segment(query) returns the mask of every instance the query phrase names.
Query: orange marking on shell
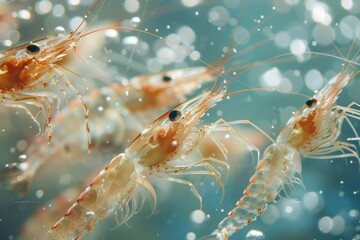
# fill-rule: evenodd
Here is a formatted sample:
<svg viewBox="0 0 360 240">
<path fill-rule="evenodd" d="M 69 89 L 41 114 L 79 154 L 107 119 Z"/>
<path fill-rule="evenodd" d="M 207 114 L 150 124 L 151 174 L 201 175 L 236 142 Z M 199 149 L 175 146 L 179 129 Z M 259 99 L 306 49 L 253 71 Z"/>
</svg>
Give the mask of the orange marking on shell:
<svg viewBox="0 0 360 240">
<path fill-rule="evenodd" d="M 262 208 L 261 207 L 257 209 L 259 215 L 260 214 L 262 213 Z"/>
<path fill-rule="evenodd" d="M 262 169 L 263 165 L 264 165 L 264 161 L 260 161 L 257 165 L 256 170 L 257 171 L 261 169 Z"/>
<path fill-rule="evenodd" d="M 238 227 L 237 227 L 235 228 L 235 232 L 237 232 L 241 229 Z"/>
<path fill-rule="evenodd" d="M 294 126 L 293 128 L 295 132 L 299 132 L 290 142 L 293 146 L 299 148 L 303 146 L 310 140 L 311 140 L 313 135 L 316 134 L 317 128 L 315 120 L 316 112 L 317 111 L 313 111 L 306 117 L 302 117 Z"/>
<path fill-rule="evenodd" d="M 250 224 L 252 220 L 249 218 L 247 220 L 247 225 L 249 225 Z"/>
<path fill-rule="evenodd" d="M 241 199 L 236 202 L 236 207 L 237 207 L 243 204 L 242 200 Z"/>
<path fill-rule="evenodd" d="M 79 196 L 77 200 L 77 202 L 80 202 L 84 200 L 85 192 L 82 192 Z"/>
<path fill-rule="evenodd" d="M 53 225 L 51 229 L 53 230 L 59 228 L 60 226 L 60 221 L 62 220 L 59 221 Z"/>
<path fill-rule="evenodd" d="M 234 215 L 234 213 L 232 209 L 231 211 L 228 211 L 230 212 L 226 215 L 230 217 Z"/>
<path fill-rule="evenodd" d="M 72 215 L 73 211 L 73 208 L 69 208 L 71 209 L 68 209 L 64 216 L 64 217 L 68 217 L 68 216 Z"/>
<path fill-rule="evenodd" d="M 254 175 L 250 178 L 249 183 L 252 184 L 256 181 L 256 176 Z"/>
<path fill-rule="evenodd" d="M 244 193 L 241 195 L 246 196 L 249 194 L 249 191 L 247 187 L 243 192 Z"/>
</svg>

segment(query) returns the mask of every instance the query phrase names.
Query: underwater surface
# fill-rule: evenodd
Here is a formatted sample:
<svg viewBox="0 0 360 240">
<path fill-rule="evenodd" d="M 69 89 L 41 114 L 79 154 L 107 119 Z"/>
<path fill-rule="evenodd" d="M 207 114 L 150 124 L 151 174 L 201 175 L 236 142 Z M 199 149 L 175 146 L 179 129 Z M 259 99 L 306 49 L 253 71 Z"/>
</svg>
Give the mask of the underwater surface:
<svg viewBox="0 0 360 240">
<path fill-rule="evenodd" d="M 79 55 L 72 54 L 65 64 L 71 71 L 63 71 L 82 96 L 113 83 L 142 74 L 154 74 L 165 71 L 187 67 L 224 67 L 218 81 L 234 80 L 229 87 L 231 91 L 253 88 L 265 88 L 269 91 L 246 91 L 232 95 L 212 108 L 203 119 L 203 123 L 210 123 L 221 117 L 227 121 L 249 120 L 270 136 L 275 139 L 293 113 L 311 96 L 341 71 L 343 59 L 353 59 L 359 54 L 360 38 L 360 2 L 355 0 L 328 1 L 306 0 L 250 0 L 246 1 L 230 0 L 103 0 L 88 17 L 87 25 L 90 30 L 104 28 L 81 39 L 77 45 Z M 234 235 L 229 239 L 323 240 L 360 239 L 360 183 L 359 161 L 354 156 L 334 159 L 302 159 L 302 175 L 303 185 L 282 193 L 275 202 L 270 203 L 258 219 Z M 236 158 L 229 159 L 229 168 L 215 164 L 225 188 L 220 187 L 213 176 L 200 175 L 184 175 L 179 178 L 192 182 L 202 197 L 202 209 L 198 200 L 187 185 L 156 179 L 150 181 L 157 195 L 157 204 L 153 214 L 150 200 L 125 224 L 119 225 L 113 213 L 97 225 L 91 234 L 86 234 L 84 239 L 179 239 L 193 240 L 211 233 L 233 207 L 242 194 L 255 170 L 257 159 L 256 152 L 239 145 Z M 33 239 L 23 231 L 25 224 L 35 223 L 34 217 L 40 218 L 42 213 L 51 213 L 55 207 L 76 200 L 78 195 L 68 191 L 61 200 L 53 200 L 59 193 L 76 186 L 87 186 L 96 172 L 100 171 L 115 155 L 124 151 L 124 147 L 117 150 L 100 154 L 86 152 L 79 160 L 67 155 L 66 161 L 57 157 L 63 154 L 61 147 L 39 170 L 26 193 L 19 195 L 13 190 L 0 189 L 0 239 Z M 65 1 L 45 0 L 0 0 L 0 51 L 23 44 L 50 34 L 68 33 L 76 28 L 95 1 L 91 0 L 69 0 Z M 26 162 L 28 146 L 37 147 L 33 142 L 38 132 L 36 125 L 24 111 L 0 105 L 0 132 L 1 170 L 8 164 Z M 360 103 L 360 77 L 356 76 L 343 90 L 336 102 L 345 107 L 352 102 Z M 252 140 L 262 153 L 271 142 L 260 132 L 249 126 L 243 126 L 238 130 L 244 137 Z M 57 139 L 52 145 L 61 144 L 61 139 L 72 138 L 86 134 L 83 127 L 71 126 L 77 122 L 66 118 L 59 121 L 68 122 Z M 351 119 L 355 132 L 345 120 L 339 138 L 359 147 L 356 130 L 360 128 L 358 119 Z M 67 105 L 75 96 L 71 90 L 65 89 L 65 94 L 56 88 L 52 88 L 61 98 L 61 108 Z M 47 231 L 58 219 L 47 217 L 43 225 L 30 226 L 38 233 Z M 194 93 L 189 98 L 211 88 L 213 81 L 195 87 Z M 158 37 L 130 30 L 116 30 L 116 26 L 128 26 L 158 35 Z M 162 109 L 149 115 L 152 120 L 167 110 Z M 47 139 L 46 133 L 39 137 Z M 109 135 L 118 135 L 116 130 Z M 126 124 L 137 124 L 135 120 Z"/>
</svg>

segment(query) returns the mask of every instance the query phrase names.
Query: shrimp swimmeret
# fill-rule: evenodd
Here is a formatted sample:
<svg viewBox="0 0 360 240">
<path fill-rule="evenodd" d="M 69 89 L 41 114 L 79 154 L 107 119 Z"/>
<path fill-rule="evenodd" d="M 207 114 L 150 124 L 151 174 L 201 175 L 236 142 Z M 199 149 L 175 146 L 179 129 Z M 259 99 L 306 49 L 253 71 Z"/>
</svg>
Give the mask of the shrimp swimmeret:
<svg viewBox="0 0 360 240">
<path fill-rule="evenodd" d="M 59 79 L 63 80 L 67 88 L 73 91 L 79 100 L 85 113 L 85 119 L 86 131 L 88 135 L 88 145 L 90 150 L 91 146 L 88 123 L 89 111 L 80 94 L 72 84 L 68 78 L 63 72 L 64 70 L 81 77 L 57 63 L 72 49 L 76 51 L 77 43 L 86 35 L 81 29 L 87 18 L 91 15 L 102 0 L 97 0 L 85 16 L 84 19 L 74 31 L 69 34 L 60 33 L 55 36 L 51 35 L 8 50 L 0 54 L 0 100 L 4 106 L 19 108 L 25 111 L 39 127 L 39 133 L 41 128 L 37 118 L 38 114 L 44 114 L 45 126 L 47 129 L 50 141 L 52 134 L 52 128 L 50 123 L 52 115 L 52 107 L 56 101 L 59 108 L 59 96 L 53 92 L 44 90 L 49 86 L 57 86 L 63 91 Z M 39 113 L 35 115 L 29 110 L 28 106 L 33 106 L 39 109 Z"/>
<path fill-rule="evenodd" d="M 92 128 L 91 135 L 91 140 L 93 144 L 91 158 L 95 153 L 110 154 L 116 154 L 143 128 L 143 124 L 150 124 L 145 120 L 154 118 L 160 114 L 161 109 L 177 104 L 201 84 L 212 79 L 211 70 L 205 67 L 191 67 L 147 75 L 142 75 L 134 77 L 128 81 L 124 79 L 125 84 L 119 83 L 93 91 L 84 97 L 91 114 L 88 125 Z M 27 191 L 30 183 L 39 168 L 48 161 L 57 162 L 63 166 L 70 168 L 69 164 L 73 165 L 88 157 L 86 139 L 83 134 L 68 134 L 76 133 L 83 124 L 83 117 L 79 101 L 73 100 L 55 116 L 52 122 L 54 134 L 53 140 L 49 144 L 42 136 L 38 136 L 25 153 L 27 161 L 8 163 L 0 175 L 0 186 L 9 189 L 14 189 L 19 193 L 24 195 Z M 143 115 L 147 115 L 140 121 L 136 118 Z M 163 101 L 168 97 L 170 101 Z"/>
<path fill-rule="evenodd" d="M 345 85 L 360 73 L 359 69 L 354 71 L 356 60 L 359 60 L 358 56 L 353 62 L 345 60 L 344 65 L 340 72 L 333 78 L 319 91 L 300 108 L 294 113 L 280 133 L 275 142 L 266 149 L 262 158 L 257 165 L 255 174 L 251 178 L 248 186 L 244 191 L 241 198 L 236 205 L 218 225 L 215 231 L 211 235 L 201 238 L 206 239 L 222 240 L 227 239 L 233 234 L 249 224 L 259 216 L 266 207 L 268 202 L 274 201 L 280 192 L 287 186 L 291 186 L 295 184 L 303 184 L 299 176 L 302 170 L 301 163 L 301 157 L 319 159 L 329 159 L 350 157 L 354 157 L 360 161 L 355 145 L 338 140 L 343 122 L 345 119 L 358 137 L 357 133 L 349 119 L 349 117 L 360 120 L 360 110 L 352 108 L 360 105 L 354 102 L 345 107 L 334 104 Z"/>
</svg>

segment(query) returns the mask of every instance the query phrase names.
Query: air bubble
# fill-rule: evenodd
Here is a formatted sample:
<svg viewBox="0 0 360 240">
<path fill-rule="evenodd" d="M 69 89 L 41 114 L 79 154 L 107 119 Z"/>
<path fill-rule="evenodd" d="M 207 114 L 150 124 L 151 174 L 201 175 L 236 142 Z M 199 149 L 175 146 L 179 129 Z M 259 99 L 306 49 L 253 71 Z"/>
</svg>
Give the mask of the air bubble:
<svg viewBox="0 0 360 240">
<path fill-rule="evenodd" d="M 193 222 L 199 224 L 204 222 L 205 218 L 205 213 L 201 210 L 196 210 L 192 212 L 190 217 Z"/>
<path fill-rule="evenodd" d="M 54 32 L 56 35 L 56 36 L 60 37 L 65 35 L 65 28 L 61 26 L 57 26 L 56 28 L 55 26 Z"/>
<path fill-rule="evenodd" d="M 246 235 L 246 240 L 263 240 L 265 239 L 265 235 L 261 231 L 252 229 L 252 230 L 249 231 Z"/>
</svg>

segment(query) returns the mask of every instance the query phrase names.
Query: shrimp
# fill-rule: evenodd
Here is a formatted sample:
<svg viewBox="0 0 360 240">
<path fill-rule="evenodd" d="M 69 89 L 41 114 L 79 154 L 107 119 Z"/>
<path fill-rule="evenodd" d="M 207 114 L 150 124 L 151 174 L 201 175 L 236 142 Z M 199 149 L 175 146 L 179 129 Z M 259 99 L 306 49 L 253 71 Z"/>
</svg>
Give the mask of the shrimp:
<svg viewBox="0 0 360 240">
<path fill-rule="evenodd" d="M 295 112 L 281 131 L 275 142 L 270 145 L 265 151 L 262 158 L 257 164 L 255 174 L 250 178 L 248 187 L 244 190 L 241 198 L 237 202 L 235 206 L 228 214 L 218 225 L 215 231 L 210 235 L 204 237 L 201 239 L 227 239 L 236 232 L 248 225 L 258 217 L 266 207 L 269 202 L 273 202 L 281 191 L 286 191 L 287 187 L 293 188 L 297 184 L 304 186 L 300 177 L 302 169 L 301 164 L 301 158 L 326 159 L 353 157 L 360 161 L 355 145 L 338 140 L 344 119 L 345 119 L 358 137 L 357 133 L 349 119 L 349 117 L 360 120 L 360 110 L 353 108 L 360 105 L 354 102 L 345 107 L 336 105 L 336 101 L 343 88 L 354 78 L 360 73 L 360 70 L 353 70 L 359 57 L 357 57 L 353 60 L 344 62 L 341 71 L 334 77 L 319 91 Z"/>
<path fill-rule="evenodd" d="M 92 116 L 89 120 L 89 125 L 92 129 L 91 138 L 93 145 L 92 149 L 93 153 L 113 154 L 124 148 L 128 139 L 132 139 L 143 128 L 143 124 L 149 124 L 145 119 L 156 117 L 163 108 L 167 108 L 180 102 L 199 85 L 212 79 L 210 72 L 207 67 L 194 67 L 162 72 L 155 74 L 135 76 L 129 80 L 123 79 L 122 83 L 117 83 L 99 90 L 94 90 L 84 97 Z M 74 164 L 87 157 L 86 140 L 82 134 L 67 134 L 71 132 L 77 132 L 82 125 L 82 117 L 81 108 L 78 101 L 74 100 L 54 116 L 52 123 L 55 135 L 50 144 L 39 135 L 25 153 L 28 159 L 24 162 L 15 162 L 7 164 L 0 176 L 0 184 L 7 189 L 15 189 L 20 196 L 26 193 L 31 182 L 38 169 L 48 161 L 62 163 L 67 162 L 66 167 Z M 63 121 L 70 118 L 71 122 Z M 146 117 L 135 117 L 145 115 Z M 167 98 L 171 99 L 165 102 Z"/>
<path fill-rule="evenodd" d="M 214 134 L 221 133 L 229 133 L 232 139 L 248 146 L 248 148 L 258 150 L 243 138 L 239 132 L 234 128 L 235 125 L 248 124 L 263 133 L 261 129 L 249 122 L 240 120 L 230 122 L 220 119 L 211 124 L 203 124 L 201 120 L 207 111 L 232 93 L 227 93 L 226 88 L 234 79 L 222 84 L 215 90 L 229 51 L 229 47 L 217 73 L 217 77 L 210 91 L 205 92 L 191 99 L 180 104 L 159 117 L 144 129 L 130 144 L 124 151 L 113 159 L 99 174 L 64 216 L 51 229 L 44 239 L 79 239 L 86 233 L 91 232 L 96 223 L 104 218 L 112 211 L 120 209 L 121 217 L 117 222 L 121 223 L 125 222 L 139 209 L 135 195 L 139 189 L 146 189 L 152 197 L 155 207 L 156 203 L 156 195 L 148 180 L 152 178 L 162 179 L 188 186 L 200 203 L 200 209 L 202 205 L 202 198 L 192 183 L 176 176 L 183 175 L 206 175 L 213 176 L 222 189 L 221 173 L 215 168 L 215 164 L 228 167 L 226 162 L 228 149 Z M 200 149 L 201 143 L 207 144 L 210 138 L 216 148 L 215 152 L 221 156 L 211 154 L 207 149 L 205 152 Z"/>
<path fill-rule="evenodd" d="M 65 83 L 66 87 L 74 92 L 78 99 L 85 113 L 84 119 L 88 138 L 88 148 L 91 149 L 90 129 L 88 125 L 89 111 L 81 95 L 63 72 L 64 70 L 73 74 L 82 79 L 82 77 L 57 63 L 72 49 L 76 51 L 78 42 L 86 35 L 81 29 L 87 18 L 91 15 L 102 0 L 97 0 L 85 16 L 84 19 L 74 31 L 69 34 L 60 33 L 56 35 L 51 35 L 8 50 L 0 54 L 0 95 L 1 101 L 4 106 L 18 108 L 24 110 L 38 126 L 40 134 L 41 130 L 40 124 L 37 119 L 39 114 L 43 114 L 45 122 L 45 127 L 48 132 L 48 137 L 50 142 L 52 135 L 52 126 L 50 122 L 52 117 L 52 108 L 56 101 L 58 110 L 60 102 L 58 95 L 49 91 L 43 90 L 50 86 L 57 86 L 63 92 L 60 79 Z M 29 108 L 31 106 L 39 109 L 38 114 L 33 114 Z"/>
</svg>

